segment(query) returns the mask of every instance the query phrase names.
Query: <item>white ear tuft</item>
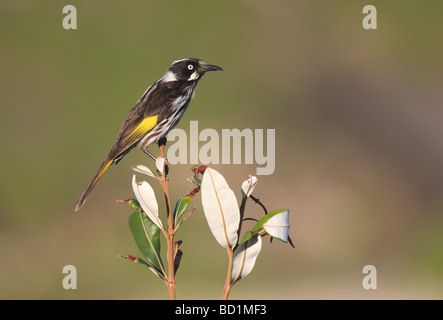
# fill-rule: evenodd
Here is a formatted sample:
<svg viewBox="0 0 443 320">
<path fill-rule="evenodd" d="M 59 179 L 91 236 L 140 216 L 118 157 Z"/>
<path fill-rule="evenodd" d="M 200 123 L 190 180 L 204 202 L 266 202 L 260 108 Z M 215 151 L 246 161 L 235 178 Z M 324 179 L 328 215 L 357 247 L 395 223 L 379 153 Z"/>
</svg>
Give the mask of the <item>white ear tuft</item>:
<svg viewBox="0 0 443 320">
<path fill-rule="evenodd" d="M 177 81 L 177 79 L 175 75 L 172 71 L 168 71 L 163 75 L 162 80 L 165 82 Z"/>
</svg>

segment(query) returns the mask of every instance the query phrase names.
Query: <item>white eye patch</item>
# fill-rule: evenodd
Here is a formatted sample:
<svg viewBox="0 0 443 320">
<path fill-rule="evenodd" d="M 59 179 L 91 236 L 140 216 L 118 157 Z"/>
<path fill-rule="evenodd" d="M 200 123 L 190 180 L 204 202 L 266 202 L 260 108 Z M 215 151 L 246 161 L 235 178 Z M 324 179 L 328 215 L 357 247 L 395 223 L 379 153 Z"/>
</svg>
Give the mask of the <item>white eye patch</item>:
<svg viewBox="0 0 443 320">
<path fill-rule="evenodd" d="M 194 66 L 190 64 L 188 66 L 188 70 L 193 70 Z"/>
</svg>

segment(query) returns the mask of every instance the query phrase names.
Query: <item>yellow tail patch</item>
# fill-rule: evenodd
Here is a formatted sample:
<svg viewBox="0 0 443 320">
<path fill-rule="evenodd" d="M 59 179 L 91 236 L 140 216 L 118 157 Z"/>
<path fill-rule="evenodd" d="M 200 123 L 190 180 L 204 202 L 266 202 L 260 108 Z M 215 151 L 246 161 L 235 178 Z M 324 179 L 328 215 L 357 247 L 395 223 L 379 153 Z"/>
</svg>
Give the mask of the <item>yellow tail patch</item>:
<svg viewBox="0 0 443 320">
<path fill-rule="evenodd" d="M 82 207 L 86 200 L 88 196 L 105 172 L 109 167 L 112 164 L 113 160 L 108 160 L 108 162 L 102 164 L 102 165 L 99 170 L 96 174 L 95 176 L 81 196 L 76 205 L 74 211 L 77 211 Z"/>
<path fill-rule="evenodd" d="M 93 185 L 95 185 L 109 167 L 112 164 L 113 160 L 109 160 L 97 174 L 92 184 Z"/>
</svg>

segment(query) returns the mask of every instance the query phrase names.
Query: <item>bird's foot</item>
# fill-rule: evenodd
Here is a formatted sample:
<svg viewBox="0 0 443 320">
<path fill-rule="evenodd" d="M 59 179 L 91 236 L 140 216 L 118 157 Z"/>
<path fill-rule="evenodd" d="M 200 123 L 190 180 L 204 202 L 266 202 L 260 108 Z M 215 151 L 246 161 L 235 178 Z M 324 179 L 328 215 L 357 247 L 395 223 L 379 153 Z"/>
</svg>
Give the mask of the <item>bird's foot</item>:
<svg viewBox="0 0 443 320">
<path fill-rule="evenodd" d="M 160 138 L 157 142 L 157 143 L 159 147 L 164 146 L 166 146 L 167 140 L 167 138 L 165 137 Z"/>
</svg>

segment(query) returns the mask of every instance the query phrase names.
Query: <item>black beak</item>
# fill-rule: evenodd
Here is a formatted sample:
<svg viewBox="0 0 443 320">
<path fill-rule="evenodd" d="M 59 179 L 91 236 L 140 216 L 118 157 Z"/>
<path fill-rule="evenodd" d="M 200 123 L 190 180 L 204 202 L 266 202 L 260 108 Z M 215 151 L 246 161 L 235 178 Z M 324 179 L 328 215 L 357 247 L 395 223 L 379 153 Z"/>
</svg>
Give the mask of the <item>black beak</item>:
<svg viewBox="0 0 443 320">
<path fill-rule="evenodd" d="M 202 66 L 201 67 L 201 72 L 215 71 L 219 71 L 224 70 L 220 67 L 215 65 L 205 64 Z"/>
</svg>

